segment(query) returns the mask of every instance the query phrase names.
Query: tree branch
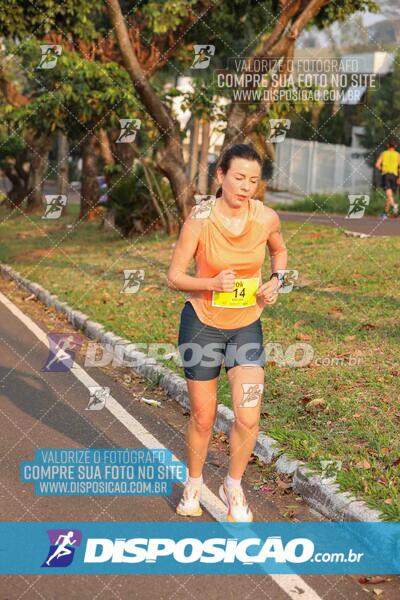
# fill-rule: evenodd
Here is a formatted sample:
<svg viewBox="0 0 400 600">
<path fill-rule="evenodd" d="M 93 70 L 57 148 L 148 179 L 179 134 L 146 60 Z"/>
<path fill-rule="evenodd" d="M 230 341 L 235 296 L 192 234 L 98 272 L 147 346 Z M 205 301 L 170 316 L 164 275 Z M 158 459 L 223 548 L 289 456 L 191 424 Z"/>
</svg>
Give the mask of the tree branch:
<svg viewBox="0 0 400 600">
<path fill-rule="evenodd" d="M 272 32 L 264 43 L 261 49 L 257 54 L 256 57 L 264 57 L 268 55 L 272 47 L 278 42 L 290 21 L 297 14 L 301 7 L 301 0 L 289 0 L 280 4 L 284 6 L 283 7 L 276 24 Z"/>
<path fill-rule="evenodd" d="M 312 0 L 308 2 L 301 0 L 289 0 L 285 2 L 281 2 L 282 12 L 274 29 L 255 56 L 251 60 L 261 57 L 286 58 L 293 57 L 295 42 L 299 35 L 310 20 L 319 13 L 330 0 Z M 270 106 L 269 102 L 261 103 L 259 109 L 256 114 L 248 115 L 244 107 L 234 102 L 231 105 L 223 147 L 227 146 L 235 140 L 242 139 L 252 131 L 265 117 Z M 294 18 L 294 22 L 284 36 L 283 34 L 289 24 Z M 286 70 L 285 65 L 283 70 L 279 71 L 283 74 Z"/>
<path fill-rule="evenodd" d="M 330 0 L 312 0 L 306 4 L 305 8 L 299 13 L 288 33 L 274 48 L 274 54 L 281 56 L 286 52 L 292 42 L 296 40 L 305 27 L 313 17 L 317 15 L 324 6 L 329 3 Z"/>
<path fill-rule="evenodd" d="M 3 69 L 0 69 L 0 90 L 3 94 L 8 103 L 17 108 L 26 105 L 29 101 L 29 97 L 22 94 L 18 91 L 17 87 L 3 76 Z"/>
<path fill-rule="evenodd" d="M 114 28 L 125 66 L 137 93 L 141 100 L 161 131 L 170 134 L 177 138 L 179 137 L 179 132 L 176 124 L 166 107 L 157 95 L 144 74 L 131 44 L 128 31 L 118 0 L 108 0 L 107 4 L 109 16 Z"/>
</svg>

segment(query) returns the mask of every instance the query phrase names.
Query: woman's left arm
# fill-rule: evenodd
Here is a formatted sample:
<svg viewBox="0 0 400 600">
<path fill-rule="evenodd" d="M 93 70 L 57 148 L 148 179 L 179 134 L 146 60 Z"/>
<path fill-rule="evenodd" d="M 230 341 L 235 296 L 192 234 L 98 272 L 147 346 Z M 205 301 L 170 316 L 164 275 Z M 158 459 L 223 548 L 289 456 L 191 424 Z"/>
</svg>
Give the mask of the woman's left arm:
<svg viewBox="0 0 400 600">
<path fill-rule="evenodd" d="M 280 270 L 285 270 L 287 265 L 287 249 L 282 236 L 280 219 L 278 214 L 273 209 L 269 209 L 271 212 L 271 224 L 270 233 L 268 237 L 267 244 L 270 253 L 271 273 Z"/>
<path fill-rule="evenodd" d="M 282 270 L 286 270 L 287 262 L 287 250 L 282 236 L 280 219 L 276 211 L 268 207 L 265 207 L 267 219 L 267 224 L 269 233 L 267 241 L 267 245 L 269 250 L 271 267 L 271 273 Z M 279 281 L 275 277 L 260 286 L 257 291 L 257 295 L 263 306 L 276 303 L 278 296 Z"/>
</svg>

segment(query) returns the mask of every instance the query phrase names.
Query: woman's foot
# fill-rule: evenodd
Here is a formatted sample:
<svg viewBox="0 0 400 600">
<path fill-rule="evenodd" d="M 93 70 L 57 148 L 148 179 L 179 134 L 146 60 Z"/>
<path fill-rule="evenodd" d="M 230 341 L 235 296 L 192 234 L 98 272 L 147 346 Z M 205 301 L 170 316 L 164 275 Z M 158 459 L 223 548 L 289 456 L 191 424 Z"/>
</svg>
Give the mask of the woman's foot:
<svg viewBox="0 0 400 600">
<path fill-rule="evenodd" d="M 226 478 L 223 482 L 219 489 L 219 494 L 223 502 L 227 505 L 228 509 L 227 520 L 233 522 L 249 522 L 253 521 L 253 515 L 248 505 L 243 491 L 241 486 L 228 486 L 226 483 Z"/>
<path fill-rule="evenodd" d="M 202 510 L 200 505 L 201 489 L 201 485 L 195 485 L 189 481 L 185 485 L 182 497 L 176 509 L 177 513 L 183 516 L 202 516 Z"/>
</svg>

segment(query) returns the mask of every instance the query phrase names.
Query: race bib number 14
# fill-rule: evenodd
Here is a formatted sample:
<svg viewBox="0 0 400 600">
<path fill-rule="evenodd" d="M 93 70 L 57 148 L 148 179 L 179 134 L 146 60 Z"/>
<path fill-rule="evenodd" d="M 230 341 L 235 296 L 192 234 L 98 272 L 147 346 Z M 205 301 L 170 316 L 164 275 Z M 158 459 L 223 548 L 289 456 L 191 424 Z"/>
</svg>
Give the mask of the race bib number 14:
<svg viewBox="0 0 400 600">
<path fill-rule="evenodd" d="M 220 292 L 214 291 L 212 294 L 212 306 L 228 308 L 242 308 L 256 305 L 256 292 L 259 286 L 259 277 L 254 278 L 242 279 L 235 279 L 235 289 L 231 292 Z"/>
</svg>

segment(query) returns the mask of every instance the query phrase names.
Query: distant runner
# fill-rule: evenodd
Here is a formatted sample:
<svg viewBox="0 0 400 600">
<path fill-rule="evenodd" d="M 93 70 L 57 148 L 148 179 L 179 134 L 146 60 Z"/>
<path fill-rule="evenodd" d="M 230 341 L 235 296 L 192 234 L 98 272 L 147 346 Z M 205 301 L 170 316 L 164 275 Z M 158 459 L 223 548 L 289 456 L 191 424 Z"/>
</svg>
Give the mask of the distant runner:
<svg viewBox="0 0 400 600">
<path fill-rule="evenodd" d="M 397 217 L 398 215 L 398 205 L 395 201 L 394 194 L 397 200 L 397 187 L 400 181 L 399 178 L 399 173 L 400 155 L 396 150 L 395 142 L 390 139 L 387 145 L 387 150 L 381 153 L 374 166 L 382 172 L 383 187 L 387 198 L 385 209 L 385 211 L 381 216 L 386 219 L 390 214 L 390 208 L 393 207 L 393 215 Z"/>
</svg>

